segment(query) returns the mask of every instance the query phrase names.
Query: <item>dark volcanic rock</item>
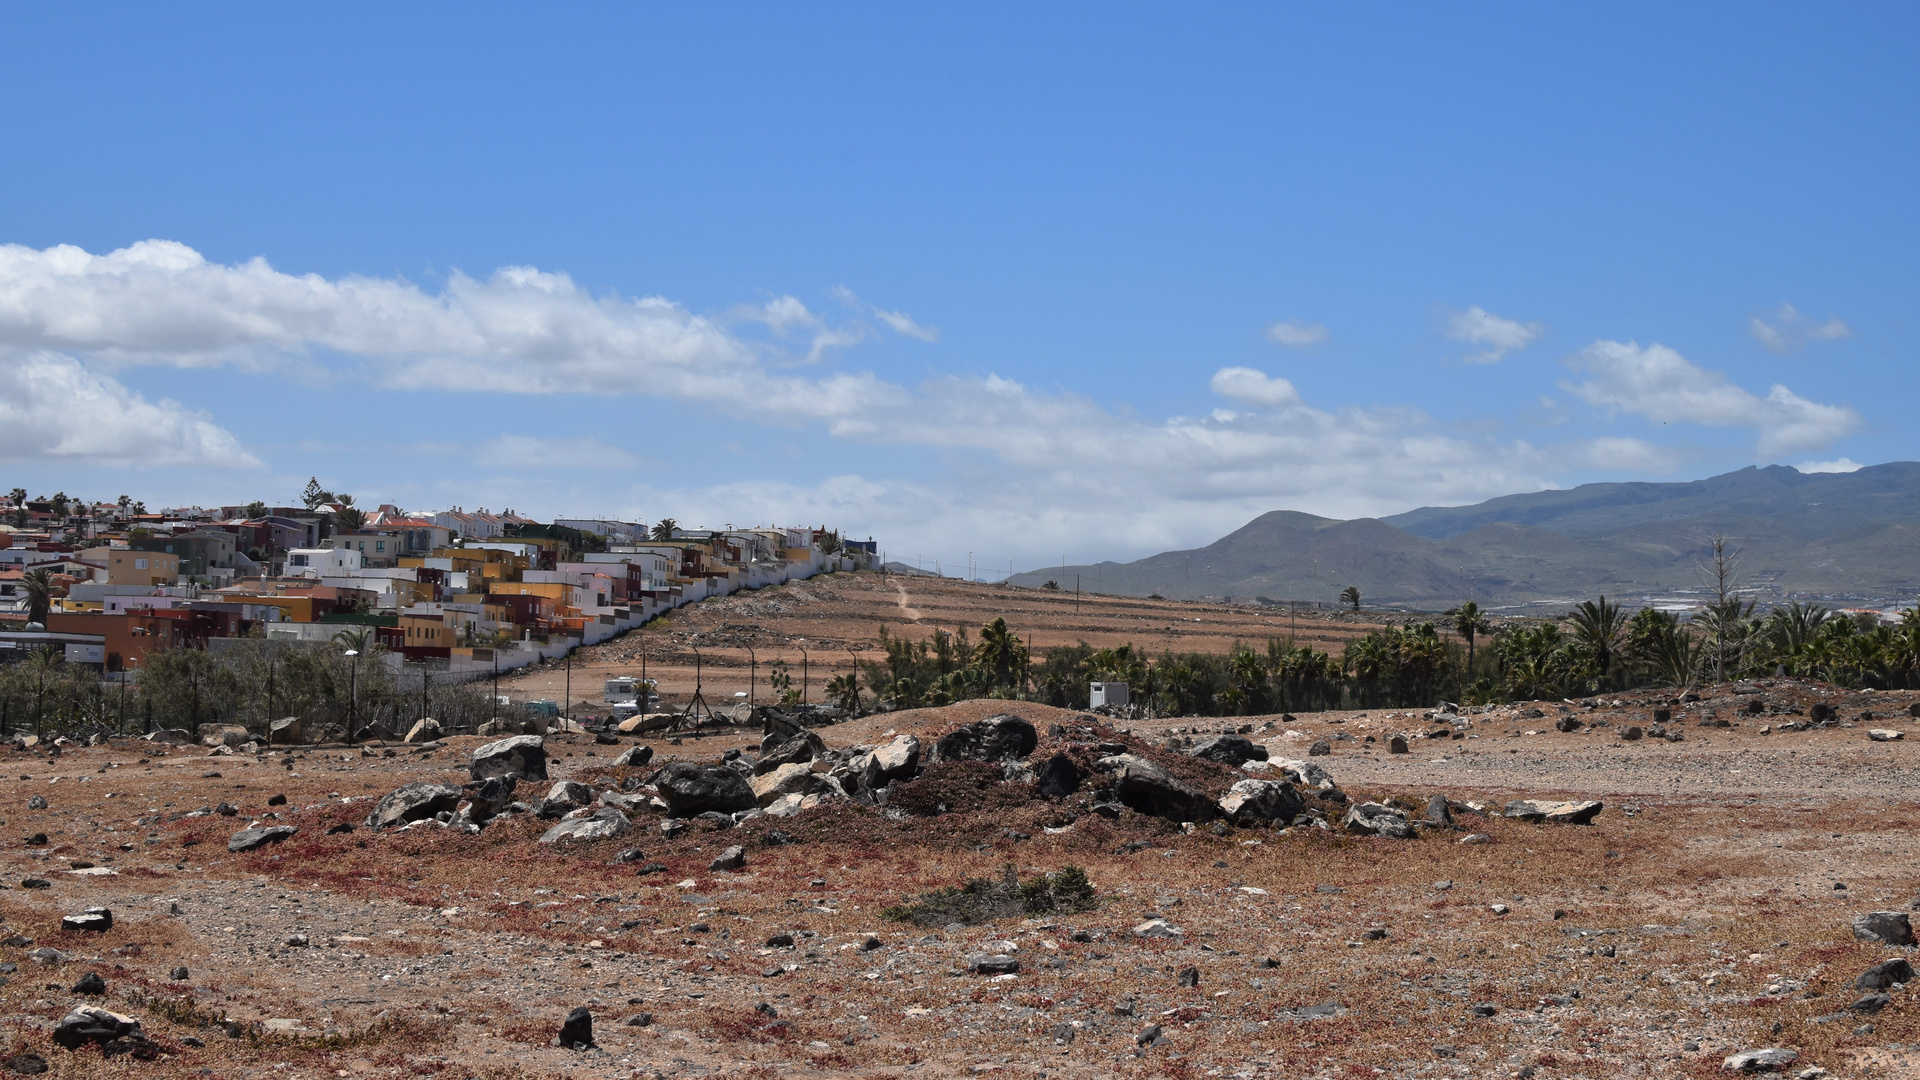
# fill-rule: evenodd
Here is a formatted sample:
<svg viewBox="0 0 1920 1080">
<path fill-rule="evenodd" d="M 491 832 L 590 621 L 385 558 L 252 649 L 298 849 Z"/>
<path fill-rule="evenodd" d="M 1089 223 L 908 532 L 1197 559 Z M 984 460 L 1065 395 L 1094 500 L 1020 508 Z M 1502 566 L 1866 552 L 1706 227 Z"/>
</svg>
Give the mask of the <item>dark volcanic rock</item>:
<svg viewBox="0 0 1920 1080">
<path fill-rule="evenodd" d="M 585 1007 L 577 1007 L 569 1013 L 558 1035 L 558 1043 L 562 1048 L 577 1050 L 587 1050 L 595 1047 L 592 1028 L 592 1017 L 589 1009 Z"/>
<path fill-rule="evenodd" d="M 1113 776 L 1115 793 L 1122 803 L 1138 812 L 1174 821 L 1204 823 L 1218 816 L 1214 803 L 1201 791 L 1178 779 L 1150 760 L 1131 754 L 1122 754 L 1100 759 L 1098 767 Z"/>
<path fill-rule="evenodd" d="M 378 829 L 402 825 L 456 810 L 462 794 L 460 789 L 451 785 L 422 781 L 404 785 L 387 794 L 376 805 L 366 821 L 368 827 Z"/>
<path fill-rule="evenodd" d="M 142 1035 L 141 1024 L 132 1018 L 92 1006 L 79 1006 L 66 1015 L 56 1026 L 53 1033 L 54 1041 L 66 1049 L 73 1050 L 88 1043 L 105 1044 L 117 1039 L 136 1037 Z"/>
<path fill-rule="evenodd" d="M 517 780 L 547 780 L 547 757 L 543 737 L 536 735 L 521 735 L 498 740 L 479 747 L 473 752 L 470 771 L 472 780 L 484 780 L 491 777 L 511 777 Z"/>
<path fill-rule="evenodd" d="M 1185 751 L 1190 756 L 1214 761 L 1236 767 L 1249 760 L 1267 761 L 1268 749 L 1236 733 L 1212 736 L 1201 740 Z"/>
<path fill-rule="evenodd" d="M 1902 958 L 1891 958 L 1871 967 L 1857 977 L 1854 984 L 1856 989 L 1864 991 L 1879 991 L 1887 989 L 1897 983 L 1902 984 L 1912 982 L 1914 973 L 1909 961 Z"/>
<path fill-rule="evenodd" d="M 228 851 L 236 853 L 251 852 L 267 845 L 278 843 L 296 834 L 299 830 L 294 826 L 269 826 L 244 829 L 232 834 L 228 844 Z"/>
<path fill-rule="evenodd" d="M 61 919 L 61 929 L 88 932 L 103 932 L 112 928 L 114 922 L 111 910 L 105 907 L 92 907 L 79 914 L 66 916 Z"/>
<path fill-rule="evenodd" d="M 1026 758 L 1037 746 L 1037 733 L 1032 724 L 1022 718 L 1009 714 L 1001 714 L 959 728 L 938 739 L 931 758 L 936 761 L 998 761 L 1013 758 Z"/>
<path fill-rule="evenodd" d="M 1059 799 L 1074 794 L 1079 789 L 1080 779 L 1078 769 L 1065 753 L 1055 753 L 1043 764 L 1036 777 L 1039 792 L 1043 797 Z"/>
<path fill-rule="evenodd" d="M 664 767 L 653 776 L 652 781 L 669 805 L 668 817 L 685 818 L 711 811 L 729 814 L 754 808 L 757 804 L 753 791 L 745 778 L 731 768 L 676 762 Z"/>
<path fill-rule="evenodd" d="M 1875 911 L 1858 916 L 1852 920 L 1852 930 L 1855 937 L 1861 940 L 1879 942 L 1895 946 L 1913 945 L 1914 941 L 1909 914 L 1897 911 Z"/>
</svg>

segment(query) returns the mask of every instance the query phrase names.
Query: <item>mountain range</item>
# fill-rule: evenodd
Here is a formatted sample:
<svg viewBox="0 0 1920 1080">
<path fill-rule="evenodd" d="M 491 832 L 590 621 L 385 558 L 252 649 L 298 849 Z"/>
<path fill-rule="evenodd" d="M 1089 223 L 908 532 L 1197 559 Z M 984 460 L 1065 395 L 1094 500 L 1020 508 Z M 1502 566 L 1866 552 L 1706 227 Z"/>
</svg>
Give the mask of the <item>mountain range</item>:
<svg viewBox="0 0 1920 1080">
<path fill-rule="evenodd" d="M 1564 606 L 1602 593 L 1634 604 L 1699 595 L 1713 536 L 1725 536 L 1738 553 L 1738 579 L 1763 605 L 1803 597 L 1850 603 L 1911 602 L 1920 592 L 1920 462 L 1894 462 L 1843 473 L 1804 473 L 1787 466 L 1753 467 L 1687 483 L 1601 483 L 1501 497 L 1470 506 L 1422 508 L 1381 519 L 1336 520 L 1288 510 L 1271 511 L 1206 547 L 1161 553 L 1132 562 L 1046 568 L 1014 576 L 1014 585 L 1038 586 L 1048 581 L 1093 592 L 1177 599 L 1207 597 L 1334 603 L 1348 585 L 1359 589 L 1363 604 L 1438 610 L 1470 598 L 1491 609 Z"/>
</svg>

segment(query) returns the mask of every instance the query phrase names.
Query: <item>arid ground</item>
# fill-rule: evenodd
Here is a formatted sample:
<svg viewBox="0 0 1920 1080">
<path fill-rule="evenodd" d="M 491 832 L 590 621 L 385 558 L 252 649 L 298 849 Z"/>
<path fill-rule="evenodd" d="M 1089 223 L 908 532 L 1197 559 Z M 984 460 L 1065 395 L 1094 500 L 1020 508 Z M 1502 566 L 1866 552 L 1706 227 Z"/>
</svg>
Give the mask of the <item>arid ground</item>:
<svg viewBox="0 0 1920 1080">
<path fill-rule="evenodd" d="M 772 701 L 767 678 L 773 660 L 785 661 L 798 689 L 805 683 L 809 701 L 820 702 L 826 680 L 854 668 L 854 658 L 881 660 L 879 631 L 922 642 L 936 629 L 974 633 L 995 617 L 1004 617 L 1037 656 L 1048 647 L 1085 642 L 1098 649 L 1130 644 L 1156 658 L 1164 651 L 1225 652 L 1237 639 L 1263 649 L 1268 638 L 1288 639 L 1337 655 L 1344 641 L 1376 626 L 1383 617 L 1367 613 L 1137 599 L 978 584 L 937 577 L 862 573 L 831 575 L 691 605 L 611 642 L 578 651 L 571 667 L 571 699 L 580 713 L 602 704 L 602 684 L 610 676 L 642 676 L 657 680 L 662 701 L 672 708 L 691 697 L 696 683 L 696 650 L 702 692 L 711 705 L 731 704 L 750 691 L 758 702 Z M 563 699 L 569 683 L 565 665 L 552 662 L 500 679 L 501 690 L 517 698 Z"/>
<path fill-rule="evenodd" d="M 229 754 L 129 740 L 93 747 L 2 749 L 0 1055 L 16 1073 L 44 1059 L 52 1076 L 261 1077 L 951 1077 L 1615 1077 L 1719 1075 L 1729 1053 L 1776 1046 L 1800 1055 L 1783 1075 L 1920 1077 L 1920 1009 L 1903 988 L 1876 1012 L 1851 1011 L 1860 972 L 1907 949 L 1855 940 L 1850 920 L 1870 910 L 1909 910 L 1920 895 L 1920 724 L 1907 714 L 1920 693 L 1855 693 L 1784 681 L 1703 688 L 1700 702 L 1671 702 L 1672 692 L 1492 708 L 1442 736 L 1422 711 L 1115 722 L 1093 735 L 1168 764 L 1217 795 L 1240 771 L 1180 756 L 1169 740 L 1244 727 L 1278 759 L 1317 757 L 1350 800 L 1451 801 L 1456 825 L 1400 841 L 1304 826 L 1189 830 L 1130 810 L 1102 817 L 1080 795 L 1050 801 L 1018 781 L 942 788 L 943 814 L 835 802 L 791 817 L 664 835 L 659 814 L 640 811 L 628 836 L 571 847 L 536 843 L 551 822 L 518 816 L 472 834 L 427 823 L 377 833 L 361 825 L 377 798 L 410 781 L 463 782 L 476 737 L 450 738 L 436 747 L 330 747 Z M 882 913 L 933 890 L 1001 876 L 1009 864 L 1023 880 L 1074 864 L 1091 876 L 1098 907 L 973 925 L 913 925 Z M 1004 710 L 1029 719 L 1041 733 L 1036 762 L 1061 749 L 1090 753 L 1082 715 L 1032 704 L 981 701 L 872 717 L 819 729 L 830 748 L 939 733 Z M 160 1055 L 150 1061 L 54 1046 L 52 1025 L 81 1002 L 137 1018 Z M 611 765 L 624 748 L 567 735 L 548 737 L 552 777 L 632 790 L 651 769 Z M 1605 806 L 1591 825 L 1531 824 L 1497 814 L 1509 799 L 1598 798 Z M 726 749 L 758 750 L 758 728 L 651 743 L 660 760 L 717 761 Z M 1142 611 L 1139 632 L 1027 618 L 1040 635 L 1149 637 L 1171 609 Z M 297 825 L 293 838 L 248 854 L 229 853 L 228 837 L 252 823 Z M 552 1045 L 570 1009 L 591 1009 L 597 1050 Z M 1622 737 L 1664 705 L 1683 741 Z M 62 915 L 110 907 L 110 931 L 62 930 Z M 1016 974 L 977 974 L 969 959 L 994 952 L 1019 959 Z M 1794 731 L 1818 703 L 1836 710 L 1834 726 Z M 708 865 L 729 845 L 744 847 L 744 867 L 714 872 Z M 1157 914 L 1181 933 L 1149 940 L 1133 928 Z M 90 971 L 105 980 L 100 997 L 71 989 Z M 1869 741 L 1869 729 L 1905 730 L 1902 741 Z M 1411 736 L 1409 754 L 1387 752 L 1393 735 Z"/>
</svg>

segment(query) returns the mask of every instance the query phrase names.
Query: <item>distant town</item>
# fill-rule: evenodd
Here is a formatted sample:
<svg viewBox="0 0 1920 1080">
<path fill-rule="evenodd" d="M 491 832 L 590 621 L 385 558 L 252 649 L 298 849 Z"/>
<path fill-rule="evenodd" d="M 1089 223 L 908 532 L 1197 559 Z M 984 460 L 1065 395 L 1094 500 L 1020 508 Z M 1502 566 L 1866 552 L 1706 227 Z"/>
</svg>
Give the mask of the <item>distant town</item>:
<svg viewBox="0 0 1920 1080">
<path fill-rule="evenodd" d="M 396 674 L 408 663 L 432 667 L 445 682 L 519 668 L 606 640 L 675 608 L 711 597 L 872 565 L 875 543 L 845 540 L 828 527 L 687 528 L 670 518 L 651 523 L 565 518 L 543 523 L 507 510 L 408 511 L 387 503 L 368 510 L 312 481 L 298 504 L 150 509 L 126 495 L 111 503 L 30 495 L 17 487 L 0 500 L 0 664 L 48 649 L 105 673 L 136 672 L 157 655 L 184 643 L 204 648 L 244 639 L 374 643 Z"/>
</svg>

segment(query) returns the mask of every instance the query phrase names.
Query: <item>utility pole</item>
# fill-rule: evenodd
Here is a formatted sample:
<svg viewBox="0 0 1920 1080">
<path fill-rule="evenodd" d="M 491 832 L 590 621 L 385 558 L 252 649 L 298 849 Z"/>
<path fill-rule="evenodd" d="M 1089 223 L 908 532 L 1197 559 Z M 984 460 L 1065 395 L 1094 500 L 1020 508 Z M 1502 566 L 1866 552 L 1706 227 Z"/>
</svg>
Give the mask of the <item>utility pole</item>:
<svg viewBox="0 0 1920 1080">
<path fill-rule="evenodd" d="M 1075 578 L 1075 611 L 1076 615 L 1079 613 L 1081 588 L 1080 575 L 1076 573 Z"/>
<path fill-rule="evenodd" d="M 803 655 L 803 694 L 801 704 L 806 704 L 808 700 L 808 679 L 809 673 L 808 669 L 809 661 L 809 656 L 808 651 L 803 644 L 799 645 Z"/>
<path fill-rule="evenodd" d="M 350 649 L 344 653 L 351 660 L 350 697 L 349 741 L 353 741 L 353 734 L 357 729 L 357 658 L 360 652 Z"/>
<path fill-rule="evenodd" d="M 574 651 L 570 648 L 566 654 L 565 663 L 565 676 L 563 697 L 564 699 L 563 716 L 570 721 L 571 700 L 571 663 Z"/>
<path fill-rule="evenodd" d="M 745 647 L 749 653 L 750 659 L 750 684 L 748 698 L 750 708 L 754 702 L 757 683 L 757 656 L 750 641 Z"/>
</svg>

